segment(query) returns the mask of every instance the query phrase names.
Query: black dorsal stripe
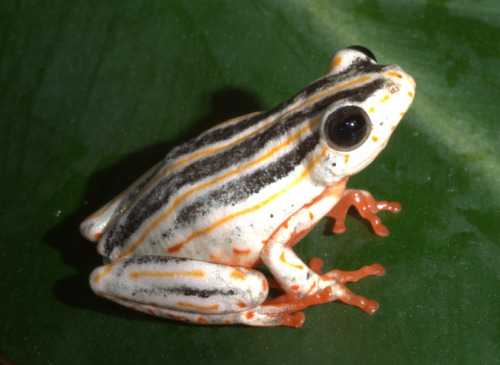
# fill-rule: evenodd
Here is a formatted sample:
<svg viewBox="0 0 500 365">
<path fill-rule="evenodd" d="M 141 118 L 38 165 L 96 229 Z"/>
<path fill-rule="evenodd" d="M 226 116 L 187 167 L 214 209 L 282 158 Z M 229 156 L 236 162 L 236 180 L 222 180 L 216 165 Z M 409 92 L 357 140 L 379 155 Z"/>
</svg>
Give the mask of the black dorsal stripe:
<svg viewBox="0 0 500 365">
<path fill-rule="evenodd" d="M 262 113 L 257 115 L 251 116 L 229 125 L 209 131 L 181 145 L 172 153 L 171 158 L 175 158 L 212 144 L 227 140 L 249 128 L 266 118 L 269 113 Z"/>
<path fill-rule="evenodd" d="M 252 195 L 256 194 L 264 188 L 288 176 L 297 166 L 301 164 L 308 154 L 315 149 L 319 142 L 319 135 L 316 130 L 296 146 L 297 147 L 281 157 L 277 160 L 267 164 L 256 170 L 251 173 L 230 181 L 200 197 L 193 203 L 181 209 L 177 217 L 174 225 L 177 229 L 188 226 L 196 221 L 197 219 L 222 206 L 234 205 L 247 199 Z M 165 238 L 173 230 L 167 230 L 164 235 Z"/>
</svg>

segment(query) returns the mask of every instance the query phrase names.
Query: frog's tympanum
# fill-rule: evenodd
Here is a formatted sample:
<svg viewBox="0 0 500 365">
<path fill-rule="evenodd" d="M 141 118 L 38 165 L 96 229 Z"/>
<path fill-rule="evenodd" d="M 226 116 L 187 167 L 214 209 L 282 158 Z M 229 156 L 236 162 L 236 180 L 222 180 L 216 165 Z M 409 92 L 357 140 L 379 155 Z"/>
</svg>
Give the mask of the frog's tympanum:
<svg viewBox="0 0 500 365">
<path fill-rule="evenodd" d="M 412 102 L 415 90 L 415 81 L 397 65 L 379 65 L 370 51 L 363 47 L 355 46 L 337 51 L 333 56 L 327 73 L 288 100 L 267 112 L 250 114 L 222 123 L 170 151 L 163 161 L 149 170 L 124 192 L 82 223 L 81 232 L 89 240 L 98 242 L 97 248 L 107 264 L 94 270 L 90 278 L 91 287 L 97 294 L 130 308 L 161 317 L 200 324 L 243 324 L 255 326 L 302 326 L 305 316 L 300 310 L 312 305 L 339 300 L 359 307 L 369 313 L 376 312 L 378 304 L 352 293 L 344 284 L 371 275 L 384 275 L 384 268 L 376 263 L 351 272 L 333 270 L 321 274 L 322 261 L 314 257 L 307 266 L 293 251 L 293 247 L 325 216 L 336 218 L 334 232 L 343 232 L 346 211 L 353 204 L 379 235 L 389 234 L 376 215 L 379 210 L 399 211 L 399 203 L 376 202 L 368 192 L 345 189 L 348 178 L 370 164 L 386 145 L 392 133 Z M 255 268 L 265 264 L 273 277 L 267 277 Z M 268 300 L 269 287 L 278 289 L 282 294 Z"/>
</svg>

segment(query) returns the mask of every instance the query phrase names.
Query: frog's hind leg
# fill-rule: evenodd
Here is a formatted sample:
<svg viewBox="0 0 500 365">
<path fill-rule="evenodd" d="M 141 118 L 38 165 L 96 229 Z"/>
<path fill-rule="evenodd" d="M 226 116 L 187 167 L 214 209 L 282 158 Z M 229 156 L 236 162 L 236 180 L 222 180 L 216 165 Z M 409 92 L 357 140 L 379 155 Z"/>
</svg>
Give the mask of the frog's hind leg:
<svg viewBox="0 0 500 365">
<path fill-rule="evenodd" d="M 299 327 L 304 321 L 304 313 L 292 313 L 311 305 L 328 301 L 331 294 L 327 290 L 303 299 L 297 299 L 295 294 L 289 293 L 270 301 L 266 301 L 269 285 L 267 279 L 260 271 L 183 258 L 151 255 L 118 261 L 95 269 L 90 278 L 91 287 L 97 294 L 127 307 L 153 315 L 198 324 L 243 324 L 255 326 L 284 326 Z"/>
<path fill-rule="evenodd" d="M 151 315 L 194 324 L 213 325 L 221 325 L 242 324 L 252 326 L 268 327 L 287 326 L 296 328 L 301 327 L 305 320 L 305 314 L 299 311 L 294 313 L 298 308 L 302 308 L 310 304 L 302 305 L 303 300 L 297 301 L 295 306 L 294 297 L 291 302 L 284 302 L 280 304 L 275 304 L 263 305 L 247 310 L 241 310 L 237 312 L 221 314 L 195 313 L 164 308 L 159 307 L 156 303 L 144 304 L 136 303 L 132 304 L 126 299 L 109 296 L 104 296 L 109 299 L 128 308 L 146 313 Z"/>
<path fill-rule="evenodd" d="M 116 221 L 124 212 L 137 195 L 137 194 L 141 192 L 151 179 L 161 164 L 160 162 L 145 173 L 124 191 L 100 209 L 87 218 L 81 223 L 80 228 L 81 233 L 88 241 L 96 242 L 113 226 Z"/>
</svg>

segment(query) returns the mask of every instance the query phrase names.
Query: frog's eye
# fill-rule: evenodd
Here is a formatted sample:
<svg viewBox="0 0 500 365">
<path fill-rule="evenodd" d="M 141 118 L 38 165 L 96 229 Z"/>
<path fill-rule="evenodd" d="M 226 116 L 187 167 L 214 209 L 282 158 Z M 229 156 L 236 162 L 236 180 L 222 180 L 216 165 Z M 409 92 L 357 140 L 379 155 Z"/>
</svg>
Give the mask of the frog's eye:
<svg viewBox="0 0 500 365">
<path fill-rule="evenodd" d="M 350 49 L 358 51 L 362 53 L 369 58 L 376 62 L 377 62 L 376 58 L 372 51 L 365 47 L 357 45 L 353 45 L 355 46 L 351 46 L 347 48 Z"/>
<path fill-rule="evenodd" d="M 371 129 L 371 123 L 369 117 L 362 108 L 355 106 L 346 106 L 338 109 L 327 116 L 324 125 L 324 133 L 328 140 L 330 147 L 343 151 L 349 151 L 355 149 L 367 139 Z"/>
</svg>

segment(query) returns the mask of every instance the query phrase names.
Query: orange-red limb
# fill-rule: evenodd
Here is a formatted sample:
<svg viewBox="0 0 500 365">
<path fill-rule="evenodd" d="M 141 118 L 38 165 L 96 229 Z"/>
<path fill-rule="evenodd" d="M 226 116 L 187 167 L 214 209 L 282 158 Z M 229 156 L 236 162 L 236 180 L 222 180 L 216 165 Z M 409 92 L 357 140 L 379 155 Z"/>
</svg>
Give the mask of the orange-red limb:
<svg viewBox="0 0 500 365">
<path fill-rule="evenodd" d="M 333 233 L 343 233 L 346 228 L 344 223 L 347 212 L 351 206 L 354 206 L 358 211 L 361 216 L 369 221 L 375 233 L 380 236 L 385 236 L 389 235 L 388 229 L 382 224 L 380 218 L 375 214 L 383 210 L 395 213 L 401 211 L 401 206 L 398 202 L 376 201 L 369 193 L 358 190 L 347 190 L 343 196 L 326 216 L 331 217 L 335 219 L 335 225 L 333 229 Z"/>
</svg>

